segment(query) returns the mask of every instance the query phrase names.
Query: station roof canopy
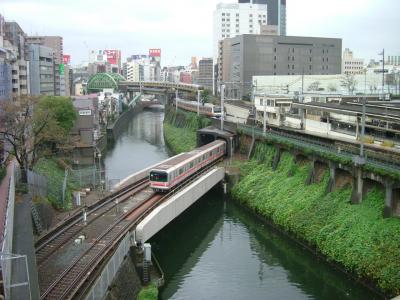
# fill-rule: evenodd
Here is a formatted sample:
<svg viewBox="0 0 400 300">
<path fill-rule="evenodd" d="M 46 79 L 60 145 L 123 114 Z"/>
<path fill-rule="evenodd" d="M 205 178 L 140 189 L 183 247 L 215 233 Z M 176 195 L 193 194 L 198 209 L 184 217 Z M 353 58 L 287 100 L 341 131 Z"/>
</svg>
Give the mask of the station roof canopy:
<svg viewBox="0 0 400 300">
<path fill-rule="evenodd" d="M 333 103 L 307 102 L 309 103 L 293 103 L 293 107 L 297 108 L 310 109 L 318 110 L 327 112 L 341 114 L 345 115 L 360 116 L 362 115 L 362 105 L 358 103 L 339 104 Z M 376 119 L 385 120 L 393 122 L 400 122 L 400 108 L 398 107 L 390 106 L 385 103 L 387 105 L 383 105 L 371 104 L 367 103 L 366 108 L 366 116 Z"/>
</svg>

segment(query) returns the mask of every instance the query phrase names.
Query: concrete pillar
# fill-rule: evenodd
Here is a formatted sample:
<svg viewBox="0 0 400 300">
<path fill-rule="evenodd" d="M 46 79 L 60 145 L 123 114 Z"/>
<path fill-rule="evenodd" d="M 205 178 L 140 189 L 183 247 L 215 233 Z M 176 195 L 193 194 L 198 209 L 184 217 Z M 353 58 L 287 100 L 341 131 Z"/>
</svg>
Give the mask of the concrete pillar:
<svg viewBox="0 0 400 300">
<path fill-rule="evenodd" d="M 278 146 L 276 146 L 276 150 L 272 164 L 272 169 L 275 171 L 277 168 L 280 160 L 281 152 L 281 148 Z"/>
<path fill-rule="evenodd" d="M 335 190 L 336 182 L 336 165 L 334 163 L 330 162 L 329 164 L 330 174 L 328 185 L 328 192 L 331 192 Z"/>
<path fill-rule="evenodd" d="M 359 119 L 360 118 L 356 117 L 356 140 L 360 139 L 359 138 L 359 130 L 360 132 L 359 127 Z"/>
<path fill-rule="evenodd" d="M 315 177 L 315 162 L 316 162 L 314 158 L 311 163 L 311 167 L 309 171 L 308 176 L 307 176 L 305 184 L 308 185 L 312 185 L 310 184 L 314 183 Z"/>
<path fill-rule="evenodd" d="M 385 192 L 386 190 L 385 197 L 385 205 L 383 213 L 384 218 L 387 218 L 392 216 L 393 212 L 393 186 L 391 183 L 387 183 L 386 185 L 385 183 Z"/>
<path fill-rule="evenodd" d="M 357 168 L 355 173 L 355 177 L 353 180 L 353 186 L 352 199 L 351 199 L 353 204 L 360 204 L 363 198 L 363 186 L 364 182 L 362 176 L 362 170 L 361 168 Z"/>
</svg>

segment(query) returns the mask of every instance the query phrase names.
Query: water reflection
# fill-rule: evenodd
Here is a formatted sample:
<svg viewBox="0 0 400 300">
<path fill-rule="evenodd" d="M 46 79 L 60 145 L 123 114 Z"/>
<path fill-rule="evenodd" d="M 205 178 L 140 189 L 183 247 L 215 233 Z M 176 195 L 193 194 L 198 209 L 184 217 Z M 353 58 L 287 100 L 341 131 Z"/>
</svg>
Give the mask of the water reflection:
<svg viewBox="0 0 400 300">
<path fill-rule="evenodd" d="M 143 111 L 131 119 L 128 123 L 126 129 L 121 135 L 117 137 L 115 142 L 108 147 L 104 163 L 106 170 L 107 179 L 113 181 L 120 180 L 135 172 L 165 159 L 168 157 L 164 141 L 162 122 L 163 124 L 164 113 L 161 111 Z"/>
<path fill-rule="evenodd" d="M 318 299 L 374 299 L 374 295 L 360 285 L 356 284 L 323 262 L 319 262 L 315 257 L 292 241 L 271 229 L 231 201 L 223 202 L 220 194 L 213 191 L 155 237 L 151 242 L 166 275 L 166 285 L 161 291 L 161 299 Z"/>
</svg>

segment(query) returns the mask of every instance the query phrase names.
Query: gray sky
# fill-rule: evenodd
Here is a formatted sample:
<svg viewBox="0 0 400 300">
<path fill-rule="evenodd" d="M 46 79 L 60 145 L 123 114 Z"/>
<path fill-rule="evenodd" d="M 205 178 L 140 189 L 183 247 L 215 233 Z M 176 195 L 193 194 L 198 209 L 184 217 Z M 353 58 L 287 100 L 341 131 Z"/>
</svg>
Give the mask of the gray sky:
<svg viewBox="0 0 400 300">
<path fill-rule="evenodd" d="M 121 49 L 123 58 L 131 54 L 147 54 L 149 48 L 162 48 L 162 65 L 189 65 L 191 56 L 212 57 L 212 17 L 216 4 L 220 2 L 233 3 L 235 0 L 117 0 L 110 1 L 100 0 L 0 0 L 0 13 L 4 15 L 5 20 L 16 20 L 27 34 L 52 35 L 59 35 L 64 37 L 64 53 L 72 55 L 72 64 L 78 64 L 88 59 L 88 49 Z M 287 0 L 287 35 L 298 35 L 343 38 L 343 49 L 347 47 L 352 49 L 357 57 L 378 59 L 378 54 L 383 47 L 388 55 L 400 55 L 400 40 L 399 36 L 400 20 L 400 0 Z"/>
</svg>

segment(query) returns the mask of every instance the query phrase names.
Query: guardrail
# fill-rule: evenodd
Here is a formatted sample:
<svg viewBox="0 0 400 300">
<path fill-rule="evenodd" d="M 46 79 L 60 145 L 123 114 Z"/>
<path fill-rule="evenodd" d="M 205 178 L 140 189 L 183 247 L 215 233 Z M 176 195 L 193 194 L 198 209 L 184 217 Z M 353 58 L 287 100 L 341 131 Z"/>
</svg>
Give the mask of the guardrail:
<svg viewBox="0 0 400 300">
<path fill-rule="evenodd" d="M 245 125 L 238 125 L 238 129 L 249 135 L 253 135 L 256 137 L 263 139 L 271 140 L 285 144 L 289 143 L 303 150 L 310 150 L 316 152 L 321 152 L 335 156 L 343 160 L 351 162 L 354 156 L 358 156 L 358 153 L 338 148 L 335 144 L 324 142 L 301 135 L 297 135 L 279 131 L 268 131 L 264 132 L 257 128 Z M 394 173 L 400 174 L 400 164 L 394 161 L 388 162 L 382 161 L 366 156 L 366 166 L 385 170 Z"/>
</svg>

